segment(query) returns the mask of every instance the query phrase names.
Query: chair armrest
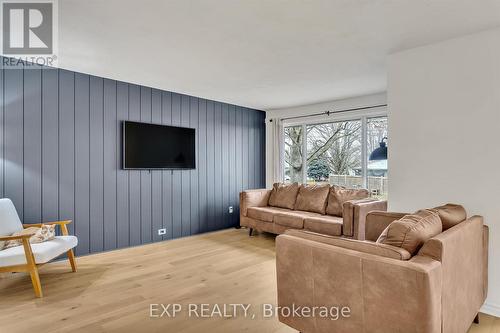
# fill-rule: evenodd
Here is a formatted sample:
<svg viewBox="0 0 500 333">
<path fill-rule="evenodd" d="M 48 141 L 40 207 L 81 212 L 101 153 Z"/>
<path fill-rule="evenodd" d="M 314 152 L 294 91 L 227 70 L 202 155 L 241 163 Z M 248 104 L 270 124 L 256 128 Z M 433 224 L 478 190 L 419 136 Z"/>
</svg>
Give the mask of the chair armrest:
<svg viewBox="0 0 500 333">
<path fill-rule="evenodd" d="M 43 225 L 62 225 L 66 225 L 72 223 L 72 221 L 70 220 L 64 220 L 62 221 L 57 221 L 47 222 L 32 224 L 23 224 L 24 229 L 25 228 L 32 227 L 40 227 Z"/>
<path fill-rule="evenodd" d="M 276 237 L 276 251 L 278 307 L 307 306 L 349 306 L 351 317 L 333 321 L 329 318 L 309 317 L 298 318 L 291 316 L 287 317 L 279 316 L 280 321 L 300 331 L 307 332 L 321 331 L 326 332 L 359 332 L 364 327 L 375 327 L 381 332 L 441 332 L 441 296 L 442 274 L 441 263 L 428 257 L 418 256 L 406 261 L 388 258 L 300 238 L 284 234 Z"/>
<path fill-rule="evenodd" d="M 58 221 L 46 222 L 34 224 L 23 224 L 24 229 L 25 228 L 32 227 L 40 227 L 43 225 L 58 225 L 61 229 L 61 231 L 62 235 L 67 236 L 69 233 L 67 227 L 68 223 L 69 224 L 73 222 L 70 220 L 64 220 L 62 221 Z"/>
<path fill-rule="evenodd" d="M 362 199 L 360 200 L 354 200 L 348 201 L 343 204 L 343 235 L 345 236 L 354 238 L 360 240 L 365 240 L 365 227 L 366 215 L 370 212 L 375 210 L 380 211 L 387 211 L 387 201 L 383 200 L 367 199 Z"/>
<path fill-rule="evenodd" d="M 268 201 L 272 190 L 264 189 L 258 189 L 254 190 L 248 190 L 240 192 L 240 215 L 247 217 L 247 209 L 250 207 L 264 207 L 268 205 Z"/>
<path fill-rule="evenodd" d="M 366 215 L 365 226 L 365 240 L 376 241 L 380 235 L 387 226 L 394 221 L 399 219 L 406 215 L 406 213 L 402 213 L 381 211 L 376 210 L 370 212 Z"/>
<path fill-rule="evenodd" d="M 20 240 L 27 239 L 28 239 L 34 235 L 36 234 L 34 233 L 31 233 L 27 234 L 12 236 L 0 236 L 0 241 L 6 241 L 15 240 L 22 239 Z"/>
</svg>

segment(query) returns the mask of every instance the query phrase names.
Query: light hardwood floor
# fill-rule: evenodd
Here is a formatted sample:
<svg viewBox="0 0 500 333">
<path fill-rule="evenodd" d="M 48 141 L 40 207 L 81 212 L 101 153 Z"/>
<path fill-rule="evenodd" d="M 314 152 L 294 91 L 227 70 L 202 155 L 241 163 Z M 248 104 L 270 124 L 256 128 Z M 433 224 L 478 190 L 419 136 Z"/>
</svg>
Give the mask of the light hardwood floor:
<svg viewBox="0 0 500 333">
<path fill-rule="evenodd" d="M 265 233 L 249 238 L 246 230 L 227 229 L 223 231 L 77 258 L 78 273 L 71 273 L 69 263 L 65 261 L 52 263 L 41 268 L 41 279 L 45 296 L 42 300 L 34 298 L 29 276 L 22 274 L 12 274 L 0 278 L 0 332 L 141 332 L 250 332 L 275 333 L 297 332 L 273 319 L 262 319 L 260 305 L 267 303 L 276 304 L 276 294 L 274 237 Z M 183 311 L 174 318 L 149 318 L 150 303 L 183 304 L 185 309 L 189 303 L 204 304 L 252 303 L 252 312 L 257 314 L 255 319 L 242 317 L 213 319 L 199 318 L 188 318 L 188 311 Z M 500 319 L 481 314 L 481 325 L 473 325 L 471 333 L 500 333 Z"/>
</svg>

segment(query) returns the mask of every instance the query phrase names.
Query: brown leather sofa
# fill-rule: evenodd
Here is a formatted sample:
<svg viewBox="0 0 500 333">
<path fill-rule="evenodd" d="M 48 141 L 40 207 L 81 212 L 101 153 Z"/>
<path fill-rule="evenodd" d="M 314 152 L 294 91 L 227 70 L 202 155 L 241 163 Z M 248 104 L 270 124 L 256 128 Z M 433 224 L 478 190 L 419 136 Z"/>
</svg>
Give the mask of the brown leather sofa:
<svg viewBox="0 0 500 333">
<path fill-rule="evenodd" d="M 375 199 L 369 198 L 369 192 L 365 189 L 346 189 L 338 186 L 322 185 L 305 185 L 276 183 L 271 190 L 266 189 L 248 190 L 240 193 L 240 226 L 250 228 L 250 236 L 254 230 L 280 234 L 289 229 L 302 229 L 332 236 L 341 236 L 358 239 L 365 239 L 365 217 L 368 212 L 374 210 L 387 210 L 387 202 Z"/>
<path fill-rule="evenodd" d="M 366 241 L 361 241 L 318 234 L 305 231 L 290 230 L 276 239 L 278 300 L 278 307 L 349 307 L 350 315 L 333 320 L 326 317 L 279 314 L 280 321 L 302 332 L 308 333 L 319 332 L 375 332 L 466 333 L 473 321 L 478 321 L 478 312 L 487 295 L 488 227 L 483 225 L 483 218 L 479 216 L 466 217 L 465 211 L 461 206 L 447 205 L 430 210 L 420 211 L 412 215 L 384 212 L 370 212 L 366 218 Z M 436 215 L 442 224 L 436 225 Z"/>
</svg>

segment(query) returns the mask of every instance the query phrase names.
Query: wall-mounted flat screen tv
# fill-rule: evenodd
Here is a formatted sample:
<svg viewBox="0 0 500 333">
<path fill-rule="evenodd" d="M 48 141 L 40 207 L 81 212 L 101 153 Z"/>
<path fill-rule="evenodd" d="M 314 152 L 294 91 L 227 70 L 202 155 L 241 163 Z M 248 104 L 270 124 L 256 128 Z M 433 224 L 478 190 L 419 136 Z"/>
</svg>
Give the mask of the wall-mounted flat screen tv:
<svg viewBox="0 0 500 333">
<path fill-rule="evenodd" d="M 122 132 L 123 158 L 122 165 L 124 169 L 195 169 L 195 129 L 136 122 L 128 121 L 124 121 L 122 127 Z"/>
</svg>

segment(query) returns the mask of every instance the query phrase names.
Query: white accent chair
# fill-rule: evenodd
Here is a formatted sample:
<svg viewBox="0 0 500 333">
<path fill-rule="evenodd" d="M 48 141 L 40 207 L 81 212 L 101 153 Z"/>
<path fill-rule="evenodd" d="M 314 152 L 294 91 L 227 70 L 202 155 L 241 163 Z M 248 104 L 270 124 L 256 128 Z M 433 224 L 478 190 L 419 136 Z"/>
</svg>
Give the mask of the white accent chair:
<svg viewBox="0 0 500 333">
<path fill-rule="evenodd" d="M 0 273 L 9 272 L 27 272 L 30 274 L 36 297 L 43 297 L 38 271 L 38 267 L 65 253 L 67 254 L 73 272 L 76 272 L 76 264 L 73 249 L 77 246 L 78 242 L 77 237 L 68 235 L 67 224 L 71 223 L 71 220 L 42 223 L 46 225 L 56 224 L 61 228 L 62 236 L 56 236 L 55 239 L 41 243 L 34 244 L 30 244 L 29 239 L 34 234 L 30 234 L 19 236 L 9 236 L 28 227 L 40 227 L 41 223 L 35 224 L 22 224 L 20 220 L 14 205 L 10 199 L 0 199 L 0 242 L 18 239 L 22 241 L 23 245 L 2 250 L 0 250 Z"/>
</svg>

